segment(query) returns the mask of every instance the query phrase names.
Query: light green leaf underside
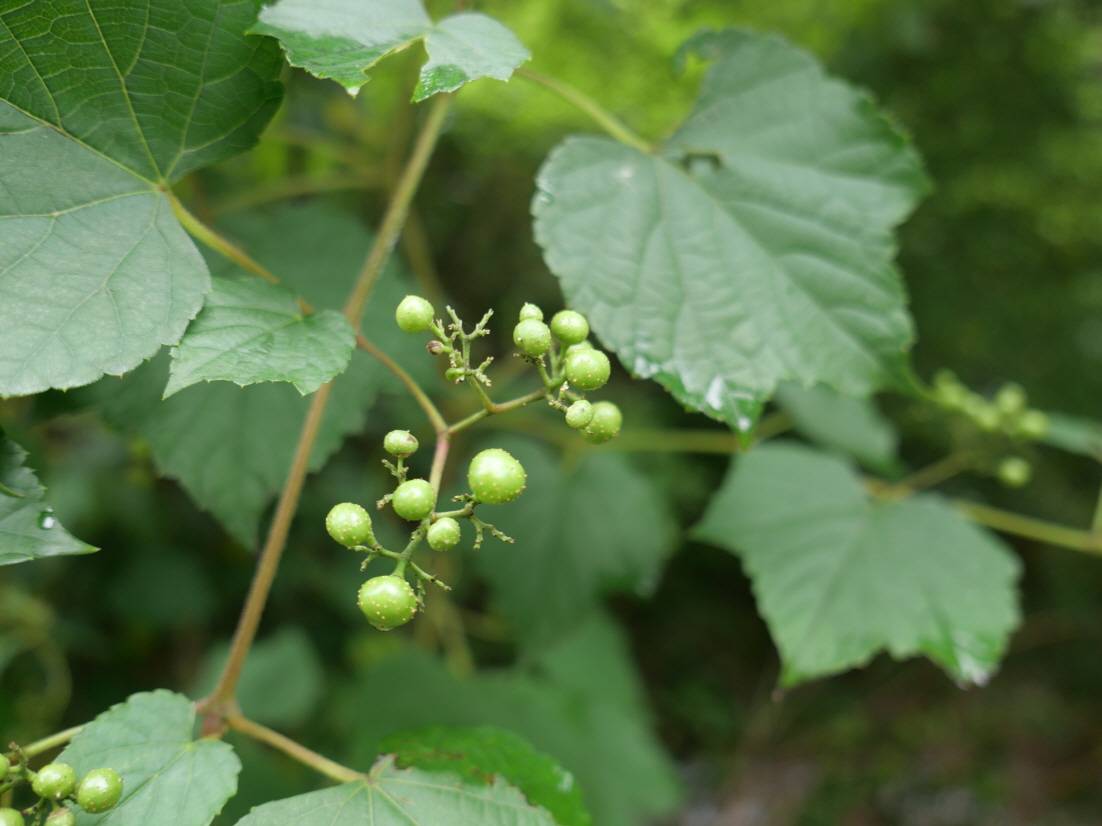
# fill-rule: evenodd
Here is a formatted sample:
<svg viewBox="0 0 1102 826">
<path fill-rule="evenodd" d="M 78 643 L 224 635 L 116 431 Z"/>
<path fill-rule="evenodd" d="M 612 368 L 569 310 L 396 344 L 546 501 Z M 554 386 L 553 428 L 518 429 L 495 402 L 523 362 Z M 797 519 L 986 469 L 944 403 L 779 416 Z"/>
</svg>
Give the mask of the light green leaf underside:
<svg viewBox="0 0 1102 826">
<path fill-rule="evenodd" d="M 547 812 L 529 805 L 519 791 L 498 779 L 488 785 L 474 785 L 452 776 L 425 772 L 415 769 L 397 769 L 389 758 L 384 758 L 372 771 L 369 781 L 351 783 L 262 805 L 238 822 L 238 826 L 302 826 L 306 824 L 340 823 L 344 826 L 512 826 L 554 826 L 554 822 Z"/>
<path fill-rule="evenodd" d="M 898 437 L 894 427 L 880 412 L 872 399 L 844 396 L 821 386 L 806 388 L 786 383 L 778 388 L 777 399 L 780 406 L 791 418 L 797 430 L 809 439 L 853 457 L 866 467 L 885 474 L 893 473 L 899 466 L 897 451 Z"/>
<path fill-rule="evenodd" d="M 493 442 L 515 454 L 528 472 L 527 492 L 510 505 L 486 510 L 486 517 L 516 539 L 516 545 L 507 545 L 488 538 L 476 557 L 480 570 L 493 588 L 494 601 L 522 636 L 535 639 L 552 637 L 585 618 L 604 595 L 623 591 L 644 597 L 652 591 L 664 562 L 675 546 L 677 527 L 666 502 L 642 472 L 636 470 L 624 456 L 614 453 L 589 453 L 571 470 L 564 473 L 560 457 L 538 444 L 518 437 Z"/>
<path fill-rule="evenodd" d="M 322 78 L 335 80 L 354 95 L 368 80 L 368 70 L 387 55 L 423 39 L 430 58 L 422 70 L 413 98 L 418 101 L 438 92 L 453 91 L 468 82 L 485 77 L 508 81 L 515 69 L 531 55 L 506 27 L 484 14 L 468 12 L 453 15 L 434 25 L 419 0 L 377 0 L 366 5 L 355 0 L 279 0 L 263 10 L 253 32 L 278 38 L 290 63 Z"/>
<path fill-rule="evenodd" d="M 1019 620 L 1015 583 L 1020 570 L 1017 561 L 1000 541 L 970 523 L 937 496 L 920 495 L 896 502 L 875 502 L 867 498 L 859 478 L 847 463 L 802 446 L 775 444 L 760 447 L 738 460 L 694 534 L 739 555 L 751 579 L 760 609 L 779 648 L 783 663 L 782 683 L 788 685 L 862 665 L 883 650 L 900 659 L 924 653 L 961 683 L 983 683 L 996 667 Z"/>
<path fill-rule="evenodd" d="M 492 725 L 517 732 L 539 749 L 559 761 L 577 780 L 596 824 L 603 826 L 632 826 L 659 821 L 676 808 L 680 794 L 677 772 L 651 728 L 642 687 L 625 640 L 617 627 L 599 613 L 549 647 L 526 658 L 524 667 L 483 671 L 467 679 L 457 678 L 443 663 L 420 650 L 408 649 L 371 663 L 338 698 L 341 718 L 348 721 L 352 735 L 351 765 L 367 764 L 377 753 L 385 753 L 380 741 L 394 732 L 427 725 L 470 726 Z"/>
<path fill-rule="evenodd" d="M 130 369 L 164 345 L 176 342 L 200 307 L 210 281 L 202 260 L 173 215 L 162 188 L 187 172 L 250 147 L 280 100 L 278 50 L 258 39 L 246 39 L 242 33 L 255 17 L 255 0 L 200 0 L 186 4 L 165 0 L 119 6 L 75 0 L 44 0 L 0 10 L 0 239 L 0 396 L 74 387 Z"/>
<path fill-rule="evenodd" d="M 508 82 L 514 70 L 530 58 L 530 54 L 511 31 L 494 19 L 482 14 L 465 12 L 444 19 L 430 30 L 424 40 L 429 59 L 422 69 L 412 99 L 419 101 L 439 92 L 450 92 L 473 80 L 486 77 Z"/>
<path fill-rule="evenodd" d="M 581 792 L 572 774 L 550 757 L 535 750 L 525 739 L 510 731 L 494 727 L 445 727 L 438 726 L 399 733 L 386 739 L 383 751 L 394 756 L 395 765 L 404 768 L 411 767 L 431 772 L 444 772 L 460 776 L 470 782 L 483 785 L 498 776 L 521 791 L 530 804 L 545 808 L 559 826 L 590 826 L 592 819 L 585 807 Z"/>
<path fill-rule="evenodd" d="M 26 466 L 26 452 L 0 430 L 0 566 L 49 557 L 91 553 L 97 549 L 78 540 L 68 533 L 54 515 L 46 500 L 46 489 L 42 486 L 33 470 Z"/>
<path fill-rule="evenodd" d="M 1086 456 L 1102 462 L 1102 423 L 1094 420 L 1057 413 L 1049 413 L 1047 430 L 1041 441 L 1051 446 Z"/>
<path fill-rule="evenodd" d="M 305 396 L 347 368 L 356 341 L 352 328 L 340 313 L 328 309 L 304 317 L 291 290 L 250 277 L 244 280 L 217 278 L 202 310 L 173 352 L 166 397 L 196 382 L 226 380 L 242 386 L 263 382 L 287 381 Z"/>
<path fill-rule="evenodd" d="M 255 545 L 261 516 L 284 482 L 309 401 L 285 383 L 264 383 L 242 388 L 227 382 L 203 382 L 161 399 L 167 380 L 167 359 L 158 358 L 119 381 L 105 380 L 92 389 L 110 423 L 121 430 L 135 433 L 147 440 L 159 473 L 178 480 L 199 506 L 211 512 L 242 544 Z M 320 309 L 340 307 L 371 242 L 371 234 L 354 218 L 339 209 L 319 205 L 289 206 L 237 216 L 219 229 L 246 248 L 290 289 Z M 366 352 L 354 351 L 347 370 L 337 378 L 310 462 L 311 471 L 320 469 L 347 435 L 361 431 L 379 390 L 396 383 Z M 428 379 L 432 368 L 419 339 L 401 334 L 393 320 L 393 309 L 409 287 L 396 266 L 390 264 L 379 279 L 361 329 L 419 379 Z M 253 278 L 225 260 L 211 256 L 209 263 L 217 278 Z"/>
<path fill-rule="evenodd" d="M 124 786 L 121 802 L 106 814 L 92 815 L 81 812 L 77 815 L 77 826 L 207 826 L 236 791 L 240 763 L 229 745 L 216 739 L 194 739 L 196 721 L 193 703 L 185 697 L 163 690 L 133 695 L 124 703 L 115 706 L 84 727 L 58 759 L 72 765 L 80 775 L 96 767 L 113 767 L 122 777 Z"/>
<path fill-rule="evenodd" d="M 893 227 L 913 206 L 925 187 L 918 159 L 907 143 L 859 92 L 825 76 L 810 56 L 776 38 L 732 34 L 712 50 L 715 60 L 693 113 L 660 156 L 647 155 L 607 139 L 571 137 L 558 147 L 541 169 L 533 208 L 536 235 L 551 271 L 560 279 L 569 304 L 586 313 L 600 339 L 638 376 L 654 378 L 683 403 L 745 430 L 780 381 L 826 385 L 855 396 L 896 382 L 913 336 L 903 286 L 893 264 Z M 758 70 L 758 63 L 775 68 L 777 75 Z"/>
</svg>

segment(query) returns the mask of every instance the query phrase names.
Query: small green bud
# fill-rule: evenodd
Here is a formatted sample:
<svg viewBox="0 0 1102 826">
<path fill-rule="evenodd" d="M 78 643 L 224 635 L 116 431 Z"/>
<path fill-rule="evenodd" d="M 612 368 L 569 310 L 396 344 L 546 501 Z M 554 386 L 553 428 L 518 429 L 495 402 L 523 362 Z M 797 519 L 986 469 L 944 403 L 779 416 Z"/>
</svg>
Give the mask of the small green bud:
<svg viewBox="0 0 1102 826">
<path fill-rule="evenodd" d="M 357 546 L 372 545 L 375 540 L 372 528 L 372 521 L 368 512 L 361 506 L 354 503 L 347 502 L 334 505 L 326 516 L 326 529 L 330 536 L 340 544 L 350 548 Z"/>
<path fill-rule="evenodd" d="M 408 430 L 392 430 L 385 435 L 384 440 L 384 448 L 386 452 L 396 457 L 403 458 L 410 456 L 419 448 L 419 442 Z"/>
<path fill-rule="evenodd" d="M 1009 457 L 1002 460 L 999 464 L 996 471 L 999 481 L 1007 487 L 1017 488 L 1025 486 L 1032 479 L 1032 467 L 1028 461 L 1020 457 Z"/>
<path fill-rule="evenodd" d="M 400 484 L 393 494 L 391 502 L 396 514 L 405 519 L 412 521 L 420 521 L 431 514 L 436 503 L 436 494 L 429 482 L 423 479 L 413 479 Z"/>
<path fill-rule="evenodd" d="M 1030 409 L 1023 412 L 1017 423 L 1016 431 L 1018 435 L 1028 439 L 1038 440 L 1043 438 L 1047 435 L 1049 428 L 1049 418 L 1044 412 L 1034 409 Z"/>
<path fill-rule="evenodd" d="M 450 550 L 458 544 L 461 538 L 461 525 L 452 517 L 442 517 L 434 522 L 427 530 L 426 538 L 429 545 L 432 549 L 441 552 Z"/>
<path fill-rule="evenodd" d="M 513 342 L 521 352 L 530 357 L 537 358 L 547 352 L 551 345 L 551 332 L 547 325 L 541 321 L 533 319 L 526 319 L 518 323 L 513 330 Z"/>
<path fill-rule="evenodd" d="M 583 315 L 573 310 L 562 310 L 553 317 L 551 323 L 551 331 L 558 340 L 568 345 L 573 345 L 585 341 L 589 334 L 589 324 Z"/>
<path fill-rule="evenodd" d="M 1015 416 L 1025 410 L 1027 401 L 1026 393 L 1021 386 L 1015 383 L 1008 383 L 1000 387 L 995 396 L 994 403 L 1000 414 L 1006 417 Z"/>
<path fill-rule="evenodd" d="M 359 590 L 357 601 L 360 608 L 372 626 L 379 630 L 388 631 L 408 623 L 417 611 L 417 598 L 409 583 L 402 577 L 395 575 L 376 576 L 364 582 Z"/>
<path fill-rule="evenodd" d="M 59 801 L 71 795 L 75 788 L 77 778 L 74 770 L 70 765 L 63 763 L 50 763 L 38 770 L 32 782 L 32 791 L 41 798 L 54 801 Z"/>
<path fill-rule="evenodd" d="M 118 803 L 123 791 L 123 780 L 111 767 L 90 770 L 81 780 L 77 788 L 76 795 L 77 802 L 86 812 L 94 814 L 100 813 L 110 810 Z"/>
<path fill-rule="evenodd" d="M 434 320 L 435 312 L 432 304 L 425 299 L 415 295 L 407 295 L 398 305 L 395 314 L 396 321 L 400 329 L 408 333 L 417 333 L 429 330 Z"/>
<path fill-rule="evenodd" d="M 569 406 L 565 414 L 565 419 L 568 426 L 574 429 L 581 429 L 589 425 L 593 417 L 593 405 L 585 399 L 576 401 Z"/>
<path fill-rule="evenodd" d="M 465 375 L 464 369 L 460 367 L 450 367 L 445 372 L 445 379 L 452 382 L 458 382 L 464 379 Z"/>
<path fill-rule="evenodd" d="M 54 809 L 47 818 L 45 822 L 45 826 L 75 826 L 76 822 L 75 816 L 71 810 L 65 807 Z"/>
<path fill-rule="evenodd" d="M 584 391 L 590 391 L 598 389 L 606 384 L 610 376 L 611 366 L 608 358 L 602 351 L 591 349 L 573 353 L 567 357 L 565 365 L 565 374 L 568 381 L 572 386 Z"/>
<path fill-rule="evenodd" d="M 984 406 L 977 409 L 973 417 L 976 424 L 980 429 L 989 432 L 993 432 L 999 429 L 1001 422 L 1001 418 L 998 409 L 994 406 L 990 404 L 985 404 Z"/>
<path fill-rule="evenodd" d="M 522 307 L 519 313 L 519 321 L 531 320 L 543 321 L 544 315 L 542 309 L 536 305 L 531 303 L 525 303 Z"/>
<path fill-rule="evenodd" d="M 592 418 L 589 424 L 582 432 L 583 437 L 589 442 L 597 444 L 606 442 L 616 437 L 621 430 L 623 418 L 619 407 L 613 403 L 604 401 L 593 404 Z"/>
</svg>

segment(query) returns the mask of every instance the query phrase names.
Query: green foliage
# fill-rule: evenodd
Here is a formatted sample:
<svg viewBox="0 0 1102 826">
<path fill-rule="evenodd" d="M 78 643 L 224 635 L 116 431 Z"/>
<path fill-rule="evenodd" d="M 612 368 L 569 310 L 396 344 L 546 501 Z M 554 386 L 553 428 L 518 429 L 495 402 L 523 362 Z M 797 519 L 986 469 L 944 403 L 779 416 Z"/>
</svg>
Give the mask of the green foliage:
<svg viewBox="0 0 1102 826">
<path fill-rule="evenodd" d="M 59 758 L 72 765 L 81 774 L 109 764 L 123 779 L 123 797 L 110 815 L 100 820 L 123 826 L 157 823 L 166 826 L 207 826 L 235 791 L 240 764 L 232 749 L 226 744 L 209 738 L 195 739 L 193 734 L 196 722 L 193 704 L 184 697 L 165 691 L 134 694 L 125 702 L 112 707 L 82 729 Z M 92 820 L 83 816 L 81 822 Z"/>
<path fill-rule="evenodd" d="M 440 823 L 470 826 L 492 823 L 504 826 L 554 826 L 554 822 L 546 812 L 528 805 L 517 790 L 499 780 L 487 786 L 472 785 L 458 778 L 423 772 L 418 769 L 396 769 L 390 760 L 384 758 L 365 780 L 266 804 L 259 807 L 239 822 L 239 826 L 298 826 L 305 823 L 374 824 L 378 826 L 427 826 Z"/>
<path fill-rule="evenodd" d="M 694 535 L 739 554 L 753 582 L 760 608 L 780 649 L 784 667 L 781 681 L 787 685 L 864 664 L 881 649 L 899 659 L 924 653 L 962 683 L 985 683 L 996 666 L 1019 619 L 1015 588 L 1020 566 L 1000 541 L 967 522 L 939 497 L 922 495 L 899 501 L 872 502 L 851 468 L 844 462 L 800 446 L 762 446 L 737 462 Z"/>
<path fill-rule="evenodd" d="M 145 10 L 148 37 L 134 37 L 135 11 L 122 5 L 101 9 L 74 0 L 58 0 L 45 8 L 30 4 L 6 11 L 0 39 L 0 130 L 5 198 L 0 244 L 7 287 L 0 317 L 0 395 L 20 395 L 87 384 L 105 374 L 117 375 L 135 367 L 165 344 L 177 342 L 211 286 L 205 265 L 173 215 L 165 187 L 188 172 L 249 148 L 275 110 L 281 96 L 277 50 L 246 40 L 241 34 L 255 19 L 257 0 L 203 0 L 185 7 L 173 0 L 152 0 Z"/>
<path fill-rule="evenodd" d="M 200 381 L 230 381 L 242 387 L 259 382 L 288 381 L 304 396 L 312 393 L 346 369 L 354 347 L 354 334 L 347 322 L 337 311 L 329 310 L 306 316 L 297 305 L 293 293 L 285 288 L 261 282 L 251 276 L 246 280 L 216 279 L 202 310 L 173 352 L 166 397 Z"/>
<path fill-rule="evenodd" d="M 553 453 L 531 441 L 515 439 L 504 442 L 526 467 L 532 495 L 523 496 L 494 517 L 504 531 L 524 538 L 522 549 L 490 543 L 479 552 L 478 566 L 493 587 L 494 602 L 522 636 L 547 639 L 585 619 L 604 593 L 623 592 L 645 595 L 652 589 L 666 557 L 673 551 L 677 528 L 668 505 L 651 484 L 624 457 L 611 453 L 587 454 L 577 466 L 564 473 Z"/>
<path fill-rule="evenodd" d="M 339 719 L 353 721 L 353 762 L 361 765 L 383 751 L 383 739 L 397 732 L 427 725 L 466 726 L 496 726 L 518 733 L 540 750 L 554 757 L 576 778 L 594 822 L 611 826 L 632 826 L 671 811 L 681 796 L 674 767 L 650 731 L 640 682 L 619 631 L 606 619 L 598 615 L 528 661 L 527 667 L 504 670 L 487 670 L 469 679 L 456 679 L 439 662 L 416 650 L 400 651 L 364 669 L 340 698 Z"/>
<path fill-rule="evenodd" d="M 473 80 L 488 77 L 504 81 L 531 55 L 506 27 L 484 14 L 469 12 L 455 14 L 433 24 L 419 0 L 386 0 L 367 9 L 352 0 L 339 0 L 320 8 L 309 0 L 279 0 L 262 11 L 254 32 L 279 38 L 290 64 L 304 68 L 318 77 L 334 79 L 354 95 L 368 79 L 367 71 L 386 55 L 402 49 L 423 37 L 429 60 L 422 68 L 412 99 L 418 102 L 436 93 L 453 91 Z"/>
<path fill-rule="evenodd" d="M 687 46 L 714 61 L 694 111 L 656 157 L 603 138 L 571 137 L 554 152 L 541 171 L 534 209 L 536 236 L 570 303 L 587 313 L 594 330 L 634 374 L 658 381 L 681 402 L 746 431 L 779 381 L 821 382 L 853 395 L 899 383 L 912 333 L 902 285 L 893 265 L 892 227 L 906 216 L 926 187 L 920 164 L 909 144 L 861 94 L 825 75 L 812 57 L 777 38 L 728 31 L 699 38 Z"/>
<path fill-rule="evenodd" d="M 46 501 L 46 491 L 31 468 L 26 466 L 27 453 L 0 429 L 0 537 L 0 566 L 53 556 L 91 553 L 97 549 L 76 539 L 65 530 Z"/>
<path fill-rule="evenodd" d="M 469 782 L 492 783 L 497 775 L 517 787 L 531 804 L 547 809 L 559 826 L 589 826 L 592 821 L 573 776 L 550 758 L 538 752 L 522 738 L 506 730 L 489 727 L 459 728 L 434 727 L 391 735 L 383 741 L 382 750 L 393 755 L 399 767 L 412 767 L 433 772 L 446 772 L 459 775 Z"/>
</svg>

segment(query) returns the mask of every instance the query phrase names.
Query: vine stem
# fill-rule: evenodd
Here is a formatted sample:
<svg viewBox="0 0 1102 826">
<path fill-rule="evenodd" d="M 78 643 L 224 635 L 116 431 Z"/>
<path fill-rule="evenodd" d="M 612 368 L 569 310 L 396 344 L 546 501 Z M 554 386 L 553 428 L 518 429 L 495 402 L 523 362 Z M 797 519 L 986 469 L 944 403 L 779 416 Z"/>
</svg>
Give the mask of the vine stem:
<svg viewBox="0 0 1102 826">
<path fill-rule="evenodd" d="M 648 155 L 653 151 L 653 147 L 630 129 L 595 100 L 579 90 L 559 80 L 525 67 L 516 70 L 515 74 L 541 86 L 553 92 L 561 98 L 585 113 L 613 138 Z"/>
<path fill-rule="evenodd" d="M 329 759 L 282 734 L 249 719 L 238 713 L 232 713 L 225 718 L 225 722 L 231 729 L 274 748 L 323 775 L 331 779 L 343 783 L 367 780 L 367 775 Z"/>
<path fill-rule="evenodd" d="M 357 334 L 357 345 L 373 356 L 398 378 L 425 413 L 438 436 L 448 431 L 448 426 L 443 416 L 427 394 L 420 386 L 415 379 L 380 348 L 361 334 Z"/>
<path fill-rule="evenodd" d="M 974 522 L 1002 532 L 1094 555 L 1102 555 L 1102 534 L 1091 531 L 1085 531 L 1003 510 L 982 504 L 964 500 L 954 500 L 953 505 Z"/>
<path fill-rule="evenodd" d="M 83 729 L 83 725 L 78 725 L 41 739 L 21 748 L 22 753 L 27 757 L 31 758 L 52 750 L 68 743 Z"/>
<path fill-rule="evenodd" d="M 215 689 L 199 706 L 208 714 L 223 715 L 233 707 L 237 684 L 246 658 L 254 640 L 281 558 L 309 467 L 309 461 L 332 389 L 332 383 L 324 385 L 314 394 L 300 433 L 289 472 L 280 495 L 275 514 L 260 556 L 254 578 L 241 613 L 227 660 Z M 367 298 L 400 234 L 403 221 L 443 127 L 445 116 L 452 99 L 450 95 L 441 95 L 434 100 L 384 215 L 378 233 L 343 310 L 354 329 L 358 329 Z"/>
<path fill-rule="evenodd" d="M 435 492 L 439 494 L 443 474 L 450 448 L 450 431 L 446 427 L 444 432 L 438 432 L 430 473 L 430 484 Z"/>
</svg>

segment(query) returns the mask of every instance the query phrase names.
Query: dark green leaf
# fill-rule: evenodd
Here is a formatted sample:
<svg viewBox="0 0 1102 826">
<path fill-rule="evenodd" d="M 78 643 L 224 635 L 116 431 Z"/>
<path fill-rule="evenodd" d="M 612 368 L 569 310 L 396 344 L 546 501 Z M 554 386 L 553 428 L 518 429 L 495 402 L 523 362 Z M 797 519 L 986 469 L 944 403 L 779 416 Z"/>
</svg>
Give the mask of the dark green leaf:
<svg viewBox="0 0 1102 826">
<path fill-rule="evenodd" d="M 250 147 L 280 101 L 278 53 L 271 45 L 242 33 L 255 20 L 256 0 L 154 0 L 141 4 L 93 4 L 79 0 L 44 0 L 0 9 L 0 182 L 5 194 L 0 216 L 0 395 L 20 395 L 87 384 L 105 374 L 118 375 L 134 367 L 164 344 L 175 343 L 199 310 L 210 281 L 202 260 L 173 215 L 164 190 L 185 173 Z"/>
<path fill-rule="evenodd" d="M 538 443 L 518 438 L 493 441 L 516 455 L 528 473 L 527 491 L 518 500 L 500 508 L 484 507 L 479 514 L 511 535 L 517 543 L 509 546 L 488 537 L 477 557 L 479 567 L 494 589 L 494 600 L 523 636 L 535 639 L 550 637 L 586 617 L 604 594 L 626 592 L 644 596 L 652 591 L 664 562 L 675 546 L 677 527 L 666 502 L 643 473 L 637 471 L 623 455 L 609 452 L 588 453 L 571 469 L 565 471 L 559 457 Z"/>
<path fill-rule="evenodd" d="M 919 161 L 907 142 L 858 91 L 825 76 L 813 57 L 777 38 L 729 32 L 707 41 L 714 61 L 695 110 L 660 155 L 648 155 L 605 138 L 570 138 L 554 151 L 541 171 L 533 208 L 536 235 L 551 271 L 560 278 L 568 303 L 587 314 L 596 333 L 634 374 L 655 379 L 684 404 L 746 430 L 780 381 L 825 384 L 853 396 L 899 382 L 912 336 L 903 285 L 893 265 L 893 227 L 910 211 L 925 187 Z"/>
<path fill-rule="evenodd" d="M 350 725 L 356 742 L 352 764 L 365 763 L 382 751 L 381 740 L 394 732 L 425 725 L 472 726 L 492 725 L 514 731 L 557 760 L 576 777 L 595 823 L 605 826 L 636 826 L 670 813 L 678 803 L 679 787 L 675 770 L 652 731 L 641 688 L 623 638 L 613 625 L 598 615 L 550 649 L 532 658 L 524 668 L 484 672 L 469 679 L 457 679 L 438 661 L 412 648 L 371 665 L 346 691 L 334 714 L 343 730 Z"/>
<path fill-rule="evenodd" d="M 573 776 L 550 758 L 538 752 L 524 739 L 506 730 L 489 727 L 459 728 L 435 727 L 391 735 L 382 744 L 383 751 L 394 755 L 398 767 L 413 767 L 430 772 L 446 772 L 458 775 L 470 782 L 488 784 L 499 776 L 522 792 L 530 803 L 548 810 L 559 826 L 588 826 L 592 821 Z"/>
<path fill-rule="evenodd" d="M 160 690 L 133 695 L 124 703 L 112 707 L 82 729 L 58 760 L 71 764 L 80 776 L 93 768 L 110 767 L 123 778 L 123 794 L 118 806 L 103 815 L 78 814 L 78 826 L 152 826 L 207 826 L 236 791 L 240 764 L 230 745 L 211 738 L 195 739 L 196 716 L 193 704 L 183 696 Z"/>
<path fill-rule="evenodd" d="M 851 467 L 845 462 L 804 447 L 780 443 L 758 447 L 737 462 L 694 535 L 740 555 L 750 576 L 761 611 L 781 652 L 785 685 L 863 665 L 881 649 L 900 659 L 924 653 L 962 683 L 984 683 L 996 667 L 1019 620 L 1015 583 L 1020 572 L 1017 560 L 997 538 L 969 522 L 935 495 L 917 495 L 901 501 L 871 501 Z"/>
<path fill-rule="evenodd" d="M 54 556 L 92 553 L 97 549 L 76 539 L 64 529 L 45 500 L 46 491 L 31 468 L 25 465 L 27 453 L 0 429 L 0 566 Z"/>
</svg>

